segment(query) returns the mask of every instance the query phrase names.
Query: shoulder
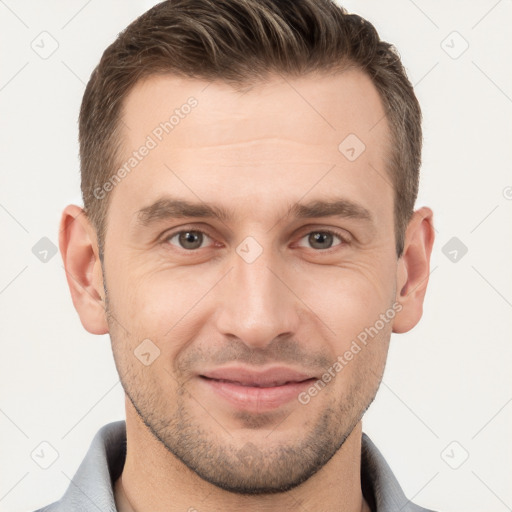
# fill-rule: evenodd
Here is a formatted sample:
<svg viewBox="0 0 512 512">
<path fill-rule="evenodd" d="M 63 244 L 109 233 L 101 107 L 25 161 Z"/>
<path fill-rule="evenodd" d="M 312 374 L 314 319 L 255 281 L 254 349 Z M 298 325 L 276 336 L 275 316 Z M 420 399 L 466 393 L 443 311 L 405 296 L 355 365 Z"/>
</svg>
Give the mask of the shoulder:
<svg viewBox="0 0 512 512">
<path fill-rule="evenodd" d="M 57 501 L 33 512 L 69 512 L 78 511 L 85 512 L 101 510 L 103 512 L 116 512 L 113 489 L 113 483 L 121 473 L 124 465 L 126 454 L 126 428 L 125 421 L 118 421 L 102 426 L 95 435 L 87 452 L 62 498 Z"/>
<path fill-rule="evenodd" d="M 417 505 L 406 497 L 400 485 L 382 454 L 366 434 L 363 433 L 362 438 L 361 463 L 361 482 L 365 498 L 370 504 L 374 512 L 395 512 L 399 510 L 402 512 L 435 512 Z"/>
</svg>

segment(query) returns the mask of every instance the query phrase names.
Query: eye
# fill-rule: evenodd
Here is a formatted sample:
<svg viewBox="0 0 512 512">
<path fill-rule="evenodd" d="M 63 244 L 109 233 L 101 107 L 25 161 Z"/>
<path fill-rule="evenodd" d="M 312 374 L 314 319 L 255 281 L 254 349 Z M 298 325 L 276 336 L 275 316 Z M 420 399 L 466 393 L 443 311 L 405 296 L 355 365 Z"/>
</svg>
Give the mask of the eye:
<svg viewBox="0 0 512 512">
<path fill-rule="evenodd" d="M 183 249 L 188 250 L 196 250 L 202 247 L 204 241 L 211 238 L 207 234 L 202 231 L 198 230 L 185 230 L 172 234 L 165 238 L 165 242 L 175 245 Z"/>
<path fill-rule="evenodd" d="M 345 241 L 341 236 L 334 232 L 329 230 L 319 230 L 317 231 L 312 231 L 302 238 L 298 245 L 302 247 L 308 247 L 308 245 L 304 245 L 303 240 L 313 249 L 325 250 L 341 244 L 345 242 Z M 339 243 L 334 243 L 337 239 Z"/>
</svg>

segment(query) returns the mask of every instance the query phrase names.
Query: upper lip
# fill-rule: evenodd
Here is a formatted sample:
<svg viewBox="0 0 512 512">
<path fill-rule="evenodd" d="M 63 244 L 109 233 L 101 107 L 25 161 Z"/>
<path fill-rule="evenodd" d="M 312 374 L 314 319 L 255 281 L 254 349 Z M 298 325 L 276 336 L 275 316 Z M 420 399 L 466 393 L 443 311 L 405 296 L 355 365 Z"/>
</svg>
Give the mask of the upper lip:
<svg viewBox="0 0 512 512">
<path fill-rule="evenodd" d="M 214 369 L 201 373 L 200 376 L 216 380 L 237 383 L 245 386 L 264 387 L 278 386 L 293 382 L 300 382 L 314 378 L 311 374 L 298 371 L 290 368 L 279 366 L 263 369 L 253 369 L 246 367 L 227 367 Z"/>
</svg>

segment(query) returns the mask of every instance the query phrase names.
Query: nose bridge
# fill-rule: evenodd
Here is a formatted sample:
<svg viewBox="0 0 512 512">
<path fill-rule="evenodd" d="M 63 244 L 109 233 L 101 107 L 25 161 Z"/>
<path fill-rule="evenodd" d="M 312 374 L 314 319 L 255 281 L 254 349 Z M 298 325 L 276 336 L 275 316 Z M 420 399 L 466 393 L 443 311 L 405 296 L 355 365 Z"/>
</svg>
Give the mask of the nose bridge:
<svg viewBox="0 0 512 512">
<path fill-rule="evenodd" d="M 281 276 L 283 264 L 279 254 L 272 253 L 271 247 L 265 249 L 253 239 L 245 240 L 237 248 L 233 256 L 233 264 L 226 283 L 224 283 L 221 310 L 218 314 L 218 329 L 225 335 L 234 335 L 247 345 L 256 348 L 263 348 L 279 335 L 292 333 L 296 330 L 297 314 L 297 306 L 295 298 L 285 285 Z"/>
</svg>

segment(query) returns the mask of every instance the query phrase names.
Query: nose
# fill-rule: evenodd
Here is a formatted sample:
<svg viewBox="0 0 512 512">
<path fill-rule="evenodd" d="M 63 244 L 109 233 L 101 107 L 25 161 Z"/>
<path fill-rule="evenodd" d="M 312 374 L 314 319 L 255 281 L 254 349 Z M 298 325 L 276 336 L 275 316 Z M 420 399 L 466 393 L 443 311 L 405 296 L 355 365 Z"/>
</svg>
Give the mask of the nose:
<svg viewBox="0 0 512 512">
<path fill-rule="evenodd" d="M 254 349 L 263 349 L 279 336 L 294 335 L 298 329 L 300 301 L 292 292 L 293 286 L 287 283 L 287 275 L 289 280 L 293 278 L 285 270 L 285 262 L 278 256 L 273 256 L 270 250 L 266 250 L 254 261 L 249 263 L 235 252 L 233 256 L 233 267 L 224 281 L 218 307 L 216 311 L 216 320 L 218 332 L 230 337 L 236 337 L 247 346 Z"/>
</svg>

